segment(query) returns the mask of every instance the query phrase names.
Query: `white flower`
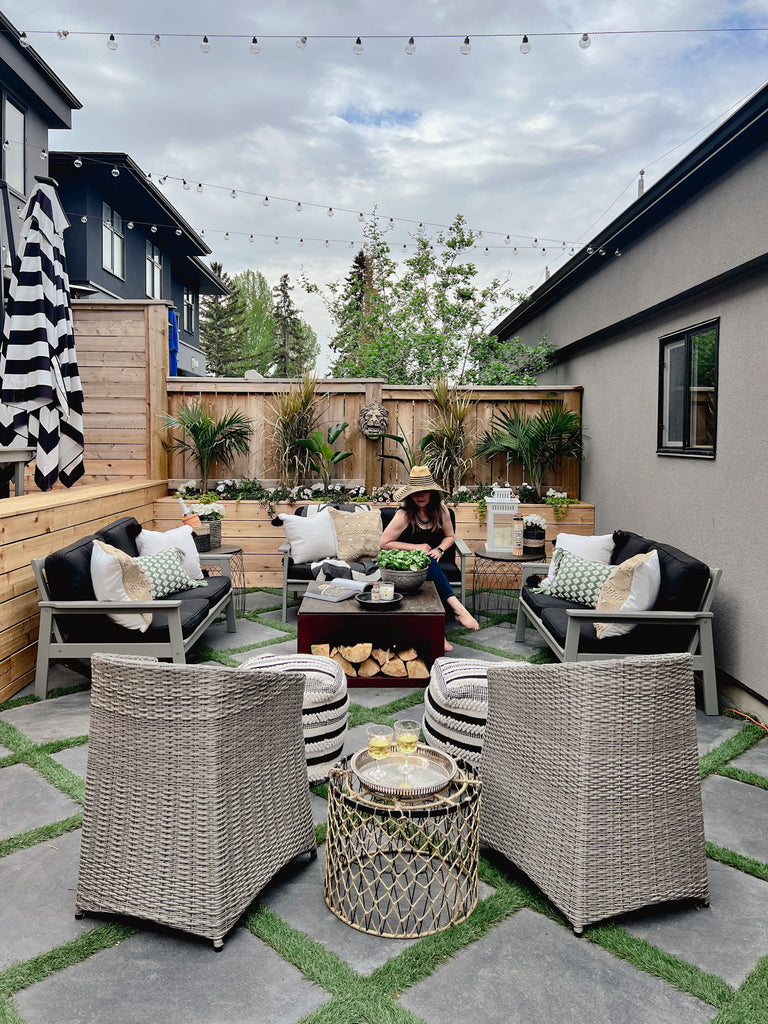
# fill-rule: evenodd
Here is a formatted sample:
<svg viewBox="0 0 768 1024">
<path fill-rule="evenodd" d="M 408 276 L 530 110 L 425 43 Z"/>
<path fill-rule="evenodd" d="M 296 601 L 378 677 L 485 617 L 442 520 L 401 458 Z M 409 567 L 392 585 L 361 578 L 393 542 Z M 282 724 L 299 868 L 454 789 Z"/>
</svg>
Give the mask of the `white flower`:
<svg viewBox="0 0 768 1024">
<path fill-rule="evenodd" d="M 542 517 L 536 514 L 530 514 L 523 517 L 523 525 L 529 527 L 537 527 L 543 530 L 546 530 L 546 520 Z"/>
<path fill-rule="evenodd" d="M 552 488 L 547 491 L 546 497 L 550 497 L 567 498 L 567 492 L 559 492 Z"/>
<path fill-rule="evenodd" d="M 458 492 L 461 493 L 467 492 L 469 490 L 467 486 L 465 485 L 460 485 L 458 488 Z"/>
</svg>

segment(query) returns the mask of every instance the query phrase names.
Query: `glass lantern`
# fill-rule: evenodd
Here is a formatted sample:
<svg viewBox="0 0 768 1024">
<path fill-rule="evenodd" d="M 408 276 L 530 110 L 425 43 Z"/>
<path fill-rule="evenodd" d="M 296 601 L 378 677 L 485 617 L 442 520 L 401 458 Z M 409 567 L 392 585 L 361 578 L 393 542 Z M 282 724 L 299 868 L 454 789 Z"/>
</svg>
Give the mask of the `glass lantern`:
<svg viewBox="0 0 768 1024">
<path fill-rule="evenodd" d="M 507 483 L 503 488 L 495 483 L 492 487 L 493 496 L 486 498 L 487 516 L 487 530 L 486 551 L 492 555 L 512 555 L 517 553 L 515 542 L 515 517 L 518 516 L 519 500 Z"/>
</svg>

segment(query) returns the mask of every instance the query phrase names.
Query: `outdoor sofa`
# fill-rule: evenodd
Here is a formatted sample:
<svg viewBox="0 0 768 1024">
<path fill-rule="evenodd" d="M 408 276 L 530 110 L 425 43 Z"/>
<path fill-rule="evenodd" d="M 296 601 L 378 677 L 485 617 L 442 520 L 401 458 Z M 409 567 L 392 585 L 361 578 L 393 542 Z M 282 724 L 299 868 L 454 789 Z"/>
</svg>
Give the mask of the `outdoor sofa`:
<svg viewBox="0 0 768 1024">
<path fill-rule="evenodd" d="M 225 614 L 228 632 L 237 631 L 228 558 L 213 552 L 204 556 L 205 565 L 219 565 L 222 575 L 204 577 L 205 585 L 169 594 L 161 600 L 100 601 L 96 599 L 91 576 L 91 559 L 95 538 L 134 558 L 140 555 L 136 540 L 143 528 L 134 517 L 123 517 L 93 534 L 82 538 L 44 558 L 32 560 L 32 566 L 41 595 L 35 694 L 43 700 L 46 696 L 49 661 L 53 659 L 89 659 L 96 653 L 148 656 L 185 664 L 187 653 L 220 614 Z M 151 622 L 144 632 L 119 625 L 108 615 L 151 613 Z"/>
<path fill-rule="evenodd" d="M 618 530 L 613 533 L 613 547 L 609 564 L 617 566 L 636 556 L 657 550 L 661 578 L 659 591 L 652 608 L 646 611 L 600 610 L 544 593 L 535 592 L 540 578 L 550 568 L 545 564 L 524 564 L 516 627 L 516 641 L 524 641 L 527 623 L 534 627 L 560 662 L 579 662 L 647 654 L 687 652 L 693 656 L 693 670 L 702 673 L 704 708 L 707 715 L 719 714 L 712 630 L 712 606 L 721 573 L 675 547 L 645 538 L 635 533 Z M 633 624 L 633 628 L 624 635 L 599 638 L 595 623 Z"/>
<path fill-rule="evenodd" d="M 282 622 L 287 621 L 287 600 L 289 589 L 296 594 L 304 592 L 313 577 L 311 561 L 301 561 L 293 558 L 291 542 L 286 539 L 278 548 L 283 557 Z M 466 604 L 466 558 L 472 554 L 466 542 L 456 537 L 455 542 L 440 560 L 440 566 L 452 587 L 456 591 L 462 604 Z M 398 504 L 378 509 L 381 514 L 382 531 L 386 529 L 399 508 Z M 333 504 L 328 507 L 351 513 L 371 506 L 353 504 Z M 293 515 L 307 518 L 309 509 L 314 509 L 314 506 L 299 506 Z M 272 519 L 272 525 L 284 528 L 285 514 Z M 449 507 L 449 513 L 454 530 L 456 525 L 454 511 Z M 326 556 L 333 558 L 335 551 Z"/>
</svg>

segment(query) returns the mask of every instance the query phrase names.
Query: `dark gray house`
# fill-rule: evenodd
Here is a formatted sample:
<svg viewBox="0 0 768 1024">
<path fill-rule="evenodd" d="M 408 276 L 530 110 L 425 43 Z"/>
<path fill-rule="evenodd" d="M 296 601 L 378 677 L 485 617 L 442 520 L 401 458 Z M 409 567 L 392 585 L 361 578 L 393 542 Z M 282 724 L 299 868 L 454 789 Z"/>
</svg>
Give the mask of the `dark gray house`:
<svg viewBox="0 0 768 1024">
<path fill-rule="evenodd" d="M 81 109 L 81 104 L 40 57 L 32 47 L 24 46 L 19 32 L 0 12 L 0 134 L 2 141 L 0 152 L 0 238 L 3 249 L 2 267 L 6 280 L 9 273 L 8 242 L 10 233 L 17 240 L 21 224 L 18 214 L 34 186 L 36 175 L 49 176 L 48 134 L 51 129 L 71 129 L 72 110 Z"/>
<path fill-rule="evenodd" d="M 768 699 L 768 633 L 765 628 L 764 583 L 768 545 L 768 469 L 765 444 L 768 401 L 766 334 L 768 313 L 768 87 L 763 87 L 687 156 L 642 195 L 496 327 L 499 338 L 519 337 L 533 345 L 546 335 L 557 348 L 557 364 L 540 378 L 542 383 L 583 385 L 583 421 L 589 440 L 582 475 L 582 497 L 596 505 L 596 533 L 626 529 L 668 542 L 724 571 L 715 606 L 715 650 L 721 691 L 748 710 L 747 690 L 759 699 L 763 716 Z"/>
<path fill-rule="evenodd" d="M 66 237 L 68 267 L 73 294 L 101 299 L 130 300 L 149 298 L 166 300 L 177 310 L 179 331 L 178 373 L 182 375 L 204 376 L 206 363 L 199 344 L 199 295 L 225 295 L 228 290 L 201 259 L 212 251 L 176 210 L 160 190 L 127 154 L 110 152 L 54 152 L 50 154 L 50 174 L 57 180 L 61 199 L 70 224 Z"/>
</svg>

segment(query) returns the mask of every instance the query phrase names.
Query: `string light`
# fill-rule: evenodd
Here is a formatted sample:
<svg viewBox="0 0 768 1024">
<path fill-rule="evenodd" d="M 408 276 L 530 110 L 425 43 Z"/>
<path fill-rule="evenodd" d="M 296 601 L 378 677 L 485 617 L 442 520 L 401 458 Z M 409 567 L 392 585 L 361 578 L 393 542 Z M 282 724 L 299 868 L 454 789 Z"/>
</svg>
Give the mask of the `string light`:
<svg viewBox="0 0 768 1024">
<path fill-rule="evenodd" d="M 128 230 L 133 230 L 135 225 L 133 221 L 128 221 L 127 226 Z"/>
<path fill-rule="evenodd" d="M 303 237 L 300 237 L 298 243 L 300 247 L 304 247 L 304 241 Z"/>
<path fill-rule="evenodd" d="M 333 217 L 334 213 L 333 207 L 329 207 L 327 211 L 327 216 L 329 217 Z"/>
<path fill-rule="evenodd" d="M 157 230 L 157 226 L 153 224 L 150 228 L 151 233 L 156 234 L 158 229 Z"/>
<path fill-rule="evenodd" d="M 118 48 L 118 44 L 116 39 L 113 33 L 110 33 L 107 42 L 107 48 L 112 51 L 116 51 Z"/>
<path fill-rule="evenodd" d="M 270 201 L 268 196 L 265 195 L 263 198 L 262 203 L 265 207 L 268 206 Z"/>
<path fill-rule="evenodd" d="M 83 166 L 83 162 L 81 158 L 79 156 L 74 159 L 73 163 L 75 168 L 79 169 Z"/>
<path fill-rule="evenodd" d="M 185 179 L 182 179 L 182 186 L 184 190 L 190 190 L 191 186 L 189 182 Z"/>
<path fill-rule="evenodd" d="M 415 52 L 415 41 L 413 36 L 410 36 L 407 43 L 405 44 L 404 51 L 407 55 L 413 55 Z"/>
<path fill-rule="evenodd" d="M 178 227 L 175 231 L 175 235 L 179 238 L 182 234 L 182 230 L 179 228 Z"/>
<path fill-rule="evenodd" d="M 23 48 L 27 48 L 32 44 L 28 37 L 26 32 L 22 31 L 19 40 L 20 44 Z"/>
<path fill-rule="evenodd" d="M 258 40 L 256 36 L 253 36 L 250 45 L 249 49 L 252 54 L 257 55 L 261 52 L 261 47 Z"/>
<path fill-rule="evenodd" d="M 237 193 L 235 189 L 232 189 L 230 196 L 232 199 L 236 199 L 237 197 Z"/>
<path fill-rule="evenodd" d="M 584 50 L 590 47 L 591 43 L 591 40 L 588 33 L 583 33 L 579 41 L 579 47 Z"/>
<path fill-rule="evenodd" d="M 48 153 L 47 151 L 44 147 L 40 152 L 40 159 L 45 161 L 48 157 Z"/>
<path fill-rule="evenodd" d="M 200 48 L 201 52 L 206 54 L 210 52 L 210 44 L 208 36 L 204 35 L 200 44 Z"/>
<path fill-rule="evenodd" d="M 361 55 L 364 51 L 364 47 L 360 36 L 357 36 L 355 42 L 353 46 L 353 53 L 357 55 Z"/>
<path fill-rule="evenodd" d="M 119 177 L 120 174 L 120 170 L 116 167 L 118 166 L 113 166 L 111 171 L 111 175 L 115 178 Z"/>
<path fill-rule="evenodd" d="M 279 238 L 276 234 L 274 237 L 274 244 L 277 245 L 279 244 Z"/>
<path fill-rule="evenodd" d="M 87 223 L 87 219 L 88 219 L 86 215 L 82 215 L 80 219 L 83 224 Z"/>
<path fill-rule="evenodd" d="M 201 193 L 205 190 L 201 182 L 198 182 L 196 189 L 195 189 L 197 193 Z"/>
<path fill-rule="evenodd" d="M 303 207 L 301 201 L 297 201 L 295 208 L 296 212 L 302 212 Z"/>
<path fill-rule="evenodd" d="M 69 36 L 69 31 L 64 29 L 59 29 L 56 33 L 58 39 L 64 40 Z"/>
<path fill-rule="evenodd" d="M 150 46 L 154 49 L 158 49 L 161 45 L 161 39 L 160 35 L 156 33 L 152 37 L 150 41 Z"/>
<path fill-rule="evenodd" d="M 468 55 L 471 51 L 471 45 L 470 41 L 469 36 L 465 36 L 463 41 L 459 47 L 459 52 L 464 55 Z"/>
<path fill-rule="evenodd" d="M 524 35 L 521 42 L 519 49 L 522 54 L 527 54 L 531 52 L 531 45 L 527 35 Z"/>
<path fill-rule="evenodd" d="M 308 40 L 307 36 L 300 36 L 296 41 L 296 47 L 301 50 L 305 49 L 307 45 Z"/>
</svg>

